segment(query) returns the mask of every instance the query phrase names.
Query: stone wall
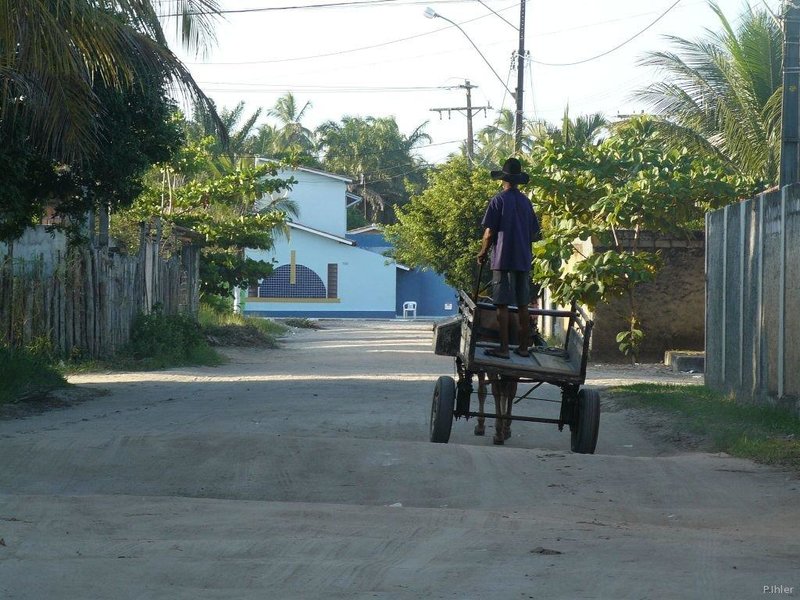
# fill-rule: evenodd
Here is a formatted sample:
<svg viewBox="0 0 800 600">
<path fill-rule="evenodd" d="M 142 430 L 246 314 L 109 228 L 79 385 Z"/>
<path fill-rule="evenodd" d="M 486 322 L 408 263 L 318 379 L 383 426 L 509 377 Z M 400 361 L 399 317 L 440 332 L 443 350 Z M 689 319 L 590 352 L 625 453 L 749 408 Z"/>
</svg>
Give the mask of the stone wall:
<svg viewBox="0 0 800 600">
<path fill-rule="evenodd" d="M 705 245 L 702 231 L 689 238 L 675 239 L 645 233 L 637 246 L 644 251 L 657 250 L 662 257 L 663 266 L 654 282 L 637 286 L 635 298 L 642 327 L 645 335 L 639 360 L 649 362 L 662 361 L 666 350 L 704 350 L 704 326 L 705 292 L 704 278 L 705 262 Z M 593 313 L 595 324 L 592 336 L 591 360 L 605 362 L 628 362 L 629 358 L 620 353 L 615 338 L 618 332 L 628 328 L 629 304 L 627 298 L 619 298 L 610 303 L 598 306 Z M 595 252 L 605 251 L 603 247 L 594 247 Z"/>
</svg>

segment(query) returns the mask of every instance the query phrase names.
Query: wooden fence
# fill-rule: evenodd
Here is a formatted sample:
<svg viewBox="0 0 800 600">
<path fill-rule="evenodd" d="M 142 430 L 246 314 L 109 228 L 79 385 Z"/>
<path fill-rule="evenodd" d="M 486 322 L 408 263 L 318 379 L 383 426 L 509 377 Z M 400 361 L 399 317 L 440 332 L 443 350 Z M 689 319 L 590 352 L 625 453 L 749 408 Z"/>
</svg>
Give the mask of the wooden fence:
<svg viewBox="0 0 800 600">
<path fill-rule="evenodd" d="M 166 314 L 189 313 L 196 315 L 199 303 L 199 247 L 184 243 L 180 255 L 168 259 L 160 258 L 158 241 L 144 239 L 137 256 L 120 255 L 103 248 L 73 248 L 66 251 L 56 250 L 54 259 L 46 260 L 42 257 L 14 258 L 20 249 L 10 246 L 5 257 L 0 257 L 0 342 L 12 346 L 47 345 L 63 356 L 78 355 L 95 358 L 110 356 L 129 340 L 132 323 L 138 312 L 148 313 L 158 303 Z"/>
</svg>

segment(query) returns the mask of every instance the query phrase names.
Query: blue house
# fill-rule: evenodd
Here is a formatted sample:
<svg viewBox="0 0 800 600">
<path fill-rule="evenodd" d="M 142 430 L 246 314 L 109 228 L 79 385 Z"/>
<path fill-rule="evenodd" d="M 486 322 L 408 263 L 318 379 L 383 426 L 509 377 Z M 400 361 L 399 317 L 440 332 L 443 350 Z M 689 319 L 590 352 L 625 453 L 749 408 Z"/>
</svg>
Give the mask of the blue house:
<svg viewBox="0 0 800 600">
<path fill-rule="evenodd" d="M 384 254 L 390 247 L 376 226 L 346 232 L 346 208 L 361 199 L 348 192 L 349 179 L 342 176 L 304 167 L 278 172 L 280 178 L 293 177 L 296 182 L 286 196 L 298 206 L 298 217 L 289 224 L 289 235 L 276 240 L 272 251 L 247 249 L 244 254 L 249 258 L 273 264 L 273 271 L 250 288 L 240 308 L 245 315 L 273 317 L 344 318 L 392 318 L 403 314 L 403 303 L 410 300 L 417 303 L 416 316 L 442 316 L 456 312 L 456 291 L 444 284 L 442 278 L 435 274 L 413 270 L 397 263 Z"/>
<path fill-rule="evenodd" d="M 409 268 L 398 264 L 396 292 L 397 296 L 396 310 L 398 315 L 403 315 L 403 303 L 407 301 L 416 302 L 417 306 L 416 312 L 417 316 L 439 317 L 455 314 L 457 310 L 457 290 L 447 285 L 442 276 L 434 272 Z M 384 255 L 392 250 L 392 245 L 385 239 L 380 226 L 372 224 L 361 228 L 348 231 L 347 238 L 356 242 L 359 247 Z"/>
</svg>

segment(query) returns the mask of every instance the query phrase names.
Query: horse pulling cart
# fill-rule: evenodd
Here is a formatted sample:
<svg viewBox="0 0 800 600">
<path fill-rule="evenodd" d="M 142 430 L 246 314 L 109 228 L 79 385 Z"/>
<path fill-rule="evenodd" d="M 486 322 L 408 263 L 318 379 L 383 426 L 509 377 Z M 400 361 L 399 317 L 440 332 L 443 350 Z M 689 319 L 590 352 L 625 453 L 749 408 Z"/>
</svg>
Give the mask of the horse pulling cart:
<svg viewBox="0 0 800 600">
<path fill-rule="evenodd" d="M 566 323 L 563 345 L 558 347 L 533 346 L 526 358 L 511 351 L 509 359 L 488 355 L 485 350 L 499 347 L 499 337 L 494 304 L 476 301 L 461 290 L 458 315 L 449 320 L 436 325 L 434 333 L 434 350 L 436 354 L 454 357 L 457 380 L 449 376 L 439 377 L 434 388 L 430 420 L 430 441 L 440 443 L 448 443 L 453 419 L 479 417 L 556 424 L 561 432 L 566 424 L 571 432 L 571 450 L 578 453 L 594 453 L 598 436 L 600 412 L 599 394 L 596 390 L 581 388 L 585 381 L 589 344 L 593 323 L 577 305 L 573 304 L 570 310 L 545 310 L 526 307 L 531 317 L 551 317 Z M 473 377 L 481 373 L 496 381 L 511 381 L 534 384 L 524 395 L 512 398 L 515 403 L 527 397 L 535 390 L 545 383 L 559 387 L 561 391 L 560 413 L 558 419 L 529 416 L 487 414 L 471 411 L 470 404 L 473 393 Z M 518 307 L 509 306 L 510 344 L 515 345 L 517 314 Z"/>
</svg>

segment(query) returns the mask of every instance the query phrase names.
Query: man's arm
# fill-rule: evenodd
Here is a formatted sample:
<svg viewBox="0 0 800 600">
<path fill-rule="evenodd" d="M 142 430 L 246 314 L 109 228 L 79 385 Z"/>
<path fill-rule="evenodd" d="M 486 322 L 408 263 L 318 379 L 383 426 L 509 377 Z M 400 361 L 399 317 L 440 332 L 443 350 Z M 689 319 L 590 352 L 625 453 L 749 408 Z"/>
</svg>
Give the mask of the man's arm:
<svg viewBox="0 0 800 600">
<path fill-rule="evenodd" d="M 477 256 L 478 263 L 481 264 L 485 263 L 488 257 L 488 251 L 491 246 L 494 235 L 493 231 L 487 227 L 484 232 L 481 242 L 481 247 L 479 252 Z"/>
</svg>

